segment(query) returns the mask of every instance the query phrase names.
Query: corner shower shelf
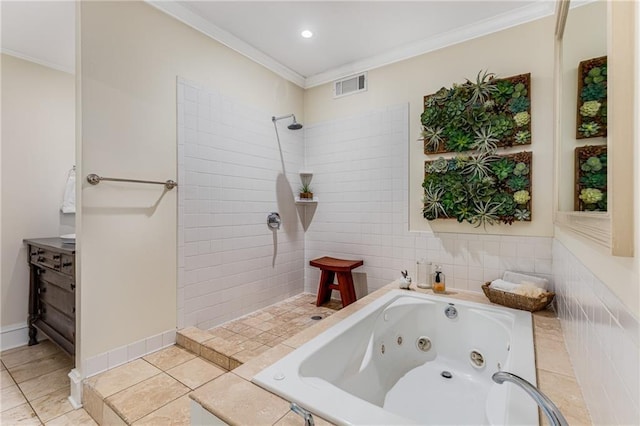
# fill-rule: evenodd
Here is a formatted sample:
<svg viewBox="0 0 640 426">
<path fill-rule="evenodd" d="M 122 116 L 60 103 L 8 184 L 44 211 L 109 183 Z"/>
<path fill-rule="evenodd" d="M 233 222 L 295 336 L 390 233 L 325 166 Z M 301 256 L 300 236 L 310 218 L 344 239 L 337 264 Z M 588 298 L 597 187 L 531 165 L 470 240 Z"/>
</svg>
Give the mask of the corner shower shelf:
<svg viewBox="0 0 640 426">
<path fill-rule="evenodd" d="M 318 198 L 316 197 L 311 198 L 313 199 L 302 199 L 298 196 L 296 196 L 295 199 L 295 204 L 300 205 L 306 205 L 317 204 L 318 202 Z"/>
</svg>

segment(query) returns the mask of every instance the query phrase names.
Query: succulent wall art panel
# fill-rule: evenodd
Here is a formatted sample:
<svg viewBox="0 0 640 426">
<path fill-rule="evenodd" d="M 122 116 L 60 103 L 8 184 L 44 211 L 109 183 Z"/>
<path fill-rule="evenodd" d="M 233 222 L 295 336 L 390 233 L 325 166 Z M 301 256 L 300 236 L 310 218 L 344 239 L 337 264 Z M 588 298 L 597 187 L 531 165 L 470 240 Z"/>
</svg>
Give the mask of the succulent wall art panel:
<svg viewBox="0 0 640 426">
<path fill-rule="evenodd" d="M 461 152 L 473 150 L 489 151 L 498 147 L 507 147 L 531 144 L 531 99 L 530 74 L 523 74 L 506 78 L 496 78 L 494 74 L 481 70 L 473 81 L 468 80 L 462 84 L 454 84 L 449 88 L 443 87 L 435 93 L 424 97 L 424 111 L 421 117 L 424 153 L 428 155 L 449 152 Z"/>
<path fill-rule="evenodd" d="M 448 159 L 441 157 L 435 160 L 425 162 L 424 195 L 423 215 L 428 221 L 440 218 L 454 218 L 461 222 L 467 222 L 477 227 L 500 223 L 511 224 L 515 221 L 531 221 L 532 153 L 526 152 L 504 155 L 497 155 L 493 151 L 479 152 L 469 155 L 460 154 Z"/>
<path fill-rule="evenodd" d="M 587 60 L 580 62 L 578 69 L 578 87 L 577 102 L 576 139 L 599 137 L 606 137 L 607 133 L 607 56 Z"/>
<path fill-rule="evenodd" d="M 599 145 L 595 146 L 586 146 L 575 148 L 575 188 L 574 207 L 576 211 L 607 211 L 607 145 Z"/>
</svg>

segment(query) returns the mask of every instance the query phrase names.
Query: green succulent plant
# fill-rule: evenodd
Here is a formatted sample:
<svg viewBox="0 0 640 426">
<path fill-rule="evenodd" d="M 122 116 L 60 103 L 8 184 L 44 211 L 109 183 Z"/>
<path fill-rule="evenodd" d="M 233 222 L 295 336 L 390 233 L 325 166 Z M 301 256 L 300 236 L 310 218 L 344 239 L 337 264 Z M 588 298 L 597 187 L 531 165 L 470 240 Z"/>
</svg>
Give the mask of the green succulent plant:
<svg viewBox="0 0 640 426">
<path fill-rule="evenodd" d="M 527 164 L 523 162 L 518 162 L 515 166 L 513 170 L 513 174 L 516 176 L 524 176 L 528 174 L 529 174 L 530 170 Z"/>
<path fill-rule="evenodd" d="M 492 201 L 500 206 L 497 210 L 498 215 L 502 217 L 512 215 L 516 207 L 516 204 L 511 195 L 505 192 L 499 192 L 493 196 Z"/>
<path fill-rule="evenodd" d="M 525 97 L 527 94 L 527 90 L 524 84 L 522 83 L 518 83 L 514 86 L 514 90 L 512 94 L 512 98 L 516 98 Z"/>
<path fill-rule="evenodd" d="M 526 204 L 531 198 L 528 190 L 521 190 L 516 192 L 513 195 L 514 201 L 518 204 Z"/>
<path fill-rule="evenodd" d="M 424 111 L 421 116 L 421 122 L 424 127 L 429 127 L 433 128 L 438 127 L 439 123 L 443 122 L 443 114 L 442 109 L 436 106 L 431 107 L 427 107 Z"/>
<path fill-rule="evenodd" d="M 483 104 L 492 94 L 496 92 L 496 86 L 493 82 L 495 74 L 480 70 L 478 73 L 474 82 L 467 79 L 467 84 L 470 88 L 471 96 L 467 104 L 469 105 L 478 104 Z"/>
<path fill-rule="evenodd" d="M 527 130 L 523 130 L 525 131 L 520 131 L 516 133 L 515 138 L 515 143 L 518 144 L 524 144 L 528 143 L 531 139 L 531 132 Z"/>
<path fill-rule="evenodd" d="M 424 129 L 422 132 L 422 138 L 424 141 L 424 146 L 428 151 L 433 152 L 438 151 L 440 147 L 444 140 L 443 137 L 443 129 L 440 127 L 424 127 Z"/>
<path fill-rule="evenodd" d="M 606 65 L 602 67 L 593 67 L 587 74 L 583 82 L 588 85 L 591 84 L 597 84 L 606 81 L 606 74 L 607 70 Z"/>
<path fill-rule="evenodd" d="M 519 221 L 526 221 L 531 219 L 531 213 L 528 209 L 524 208 L 526 209 L 516 209 L 514 213 L 514 218 Z"/>
<path fill-rule="evenodd" d="M 426 164 L 425 167 L 425 171 L 430 174 L 441 174 L 446 172 L 448 167 L 448 162 L 444 157 L 440 157 L 433 161 Z"/>
<path fill-rule="evenodd" d="M 504 114 L 500 114 L 495 116 L 492 120 L 491 124 L 495 137 L 500 139 L 505 138 L 509 136 L 513 133 L 514 121 L 508 116 Z"/>
<path fill-rule="evenodd" d="M 471 147 L 481 153 L 495 152 L 497 148 L 497 144 L 499 141 L 494 135 L 492 131 L 490 124 L 488 127 L 481 128 L 481 129 L 475 132 L 475 137 L 473 145 Z"/>
<path fill-rule="evenodd" d="M 483 104 L 484 109 L 488 111 L 489 110 L 493 109 L 495 107 L 496 103 L 494 100 L 490 99 L 486 101 Z"/>
<path fill-rule="evenodd" d="M 498 103 L 502 104 L 506 103 L 510 99 L 511 99 L 514 92 L 514 86 L 512 82 L 508 80 L 501 80 L 496 83 L 496 90 L 493 97 Z"/>
<path fill-rule="evenodd" d="M 523 176 L 513 176 L 507 180 L 507 185 L 511 190 L 516 191 L 520 191 L 526 189 L 529 185 L 529 180 L 527 177 Z"/>
<path fill-rule="evenodd" d="M 595 157 L 597 156 L 592 156 L 587 159 L 581 166 L 581 170 L 587 172 L 593 171 L 594 172 L 600 171 L 602 169 L 603 165 L 600 159 L 601 158 Z"/>
<path fill-rule="evenodd" d="M 605 173 L 587 173 L 580 178 L 580 184 L 585 187 L 598 188 L 602 189 L 602 188 L 606 187 L 607 183 L 607 177 Z"/>
<path fill-rule="evenodd" d="M 593 101 L 588 101 L 584 102 L 580 108 L 580 115 L 584 116 L 585 117 L 593 117 L 597 116 L 600 108 L 602 104 L 596 100 L 591 100 Z"/>
<path fill-rule="evenodd" d="M 456 205 L 453 210 L 453 216 L 455 216 L 458 222 L 461 223 L 465 221 L 470 222 L 472 216 L 474 212 L 472 207 L 466 203 L 463 202 Z"/>
<path fill-rule="evenodd" d="M 442 198 L 444 194 L 444 188 L 438 187 L 432 184 L 431 184 L 424 188 L 424 197 L 423 201 L 424 205 L 423 211 L 423 215 L 426 219 L 431 220 L 446 216 L 445 210 L 442 202 Z"/>
<path fill-rule="evenodd" d="M 467 124 L 475 131 L 484 128 L 490 122 L 491 116 L 487 111 L 484 106 L 479 106 L 475 105 L 467 108 L 466 119 Z"/>
<path fill-rule="evenodd" d="M 528 112 L 527 111 L 523 111 L 516 114 L 515 114 L 513 118 L 515 122 L 517 127 L 523 127 L 527 125 L 530 121 L 530 116 Z"/>
<path fill-rule="evenodd" d="M 602 84 L 591 84 L 583 87 L 581 94 L 581 100 L 585 102 L 587 101 L 600 100 L 605 98 L 607 94 L 606 87 Z"/>
<path fill-rule="evenodd" d="M 585 137 L 589 137 L 594 135 L 598 133 L 600 130 L 600 125 L 597 123 L 593 121 L 589 122 L 586 122 L 580 125 L 578 129 L 578 131 L 582 133 Z"/>
<path fill-rule="evenodd" d="M 505 157 L 503 157 L 491 164 L 491 169 L 496 178 L 501 181 L 506 179 L 513 172 L 515 165 L 513 161 Z"/>
<path fill-rule="evenodd" d="M 509 108 L 510 111 L 515 114 L 521 112 L 527 111 L 530 105 L 530 100 L 526 97 L 516 97 L 518 98 L 513 98 L 510 103 Z"/>
<path fill-rule="evenodd" d="M 498 222 L 499 218 L 498 211 L 500 207 L 500 204 L 491 201 L 485 202 L 479 201 L 474 201 L 474 205 L 473 214 L 471 215 L 470 222 L 472 224 L 477 228 L 481 226 L 486 230 L 486 225 L 493 225 Z"/>
<path fill-rule="evenodd" d="M 449 137 L 445 145 L 448 150 L 456 152 L 462 152 L 471 149 L 473 142 L 473 138 L 469 134 L 462 131 L 454 131 Z"/>
<path fill-rule="evenodd" d="M 604 199 L 604 195 L 601 190 L 594 188 L 586 188 L 581 190 L 579 197 L 585 204 L 594 204 Z"/>
<path fill-rule="evenodd" d="M 485 177 L 480 179 L 474 180 L 468 183 L 467 189 L 469 197 L 474 201 L 482 201 L 486 202 L 491 200 L 491 198 L 495 195 L 497 190 L 494 185 L 495 181 L 490 177 Z"/>
</svg>

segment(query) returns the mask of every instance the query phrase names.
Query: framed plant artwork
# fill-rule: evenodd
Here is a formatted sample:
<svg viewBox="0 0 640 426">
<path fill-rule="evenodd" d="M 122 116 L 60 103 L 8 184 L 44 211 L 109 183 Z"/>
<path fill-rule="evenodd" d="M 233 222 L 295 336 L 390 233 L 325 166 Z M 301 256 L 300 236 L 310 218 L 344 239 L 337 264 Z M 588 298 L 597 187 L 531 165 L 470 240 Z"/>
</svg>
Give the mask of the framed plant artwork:
<svg viewBox="0 0 640 426">
<path fill-rule="evenodd" d="M 444 87 L 433 94 L 424 96 L 424 111 L 421 116 L 422 132 L 421 138 L 424 142 L 424 154 L 429 155 L 450 152 L 462 152 L 479 149 L 485 151 L 499 147 L 507 147 L 531 144 L 531 83 L 530 74 L 523 74 L 511 77 L 497 79 L 495 75 L 486 71 L 480 71 L 473 82 L 469 80 L 462 84 L 454 84 L 449 88 Z"/>
<path fill-rule="evenodd" d="M 577 103 L 576 126 L 576 139 L 580 139 L 598 137 L 606 137 L 607 133 L 607 56 L 587 60 L 580 62 L 578 69 L 578 84 Z"/>
<path fill-rule="evenodd" d="M 577 211 L 607 211 L 607 145 L 596 145 L 579 147 L 575 149 L 575 185 L 574 208 Z"/>
<path fill-rule="evenodd" d="M 505 155 L 496 155 L 492 152 L 478 152 L 471 155 L 457 155 L 449 159 L 442 157 L 432 161 L 425 161 L 423 216 L 428 220 L 443 218 L 454 218 L 461 222 L 468 222 L 477 227 L 500 223 L 511 224 L 515 221 L 531 221 L 532 173 L 532 152 L 523 152 Z"/>
</svg>

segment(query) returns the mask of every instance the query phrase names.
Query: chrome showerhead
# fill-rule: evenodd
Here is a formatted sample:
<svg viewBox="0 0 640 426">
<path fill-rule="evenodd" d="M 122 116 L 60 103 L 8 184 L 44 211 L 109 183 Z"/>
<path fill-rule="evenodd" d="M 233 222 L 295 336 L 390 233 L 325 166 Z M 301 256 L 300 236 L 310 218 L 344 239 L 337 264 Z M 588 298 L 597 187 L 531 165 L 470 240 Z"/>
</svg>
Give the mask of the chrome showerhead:
<svg viewBox="0 0 640 426">
<path fill-rule="evenodd" d="M 279 120 L 287 118 L 293 118 L 293 122 L 289 125 L 286 127 L 291 130 L 298 130 L 302 128 L 303 126 L 302 124 L 297 122 L 294 114 L 290 114 L 288 115 L 277 117 L 273 116 L 272 119 L 274 123 Z"/>
</svg>

